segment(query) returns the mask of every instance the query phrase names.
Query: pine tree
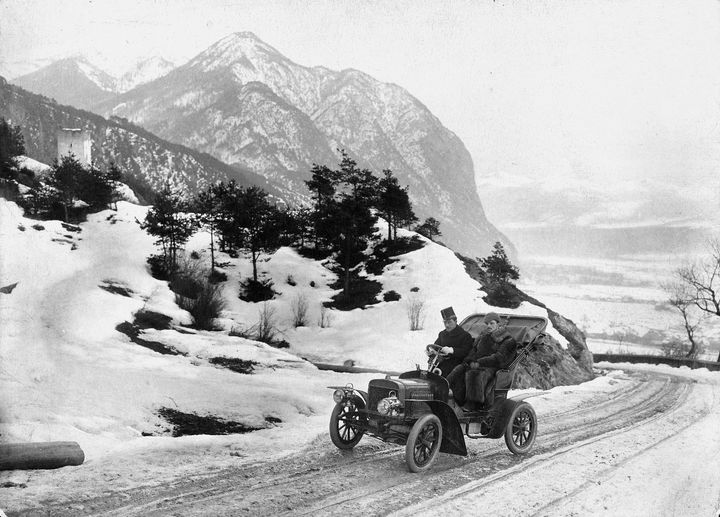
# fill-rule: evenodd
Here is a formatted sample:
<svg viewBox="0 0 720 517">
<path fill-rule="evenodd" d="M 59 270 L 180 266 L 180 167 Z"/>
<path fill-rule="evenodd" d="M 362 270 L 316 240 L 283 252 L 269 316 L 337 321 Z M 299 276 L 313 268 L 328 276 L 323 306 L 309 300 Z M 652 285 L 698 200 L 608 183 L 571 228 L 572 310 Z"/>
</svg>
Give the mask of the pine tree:
<svg viewBox="0 0 720 517">
<path fill-rule="evenodd" d="M 82 178 L 86 175 L 83 167 L 74 155 L 70 154 L 62 157 L 60 162 L 54 161 L 48 180 L 48 184 L 56 190 L 63 207 L 65 223 L 69 221 L 69 208 L 80 195 Z"/>
<path fill-rule="evenodd" d="M 427 217 L 423 223 L 415 228 L 415 231 L 420 234 L 433 241 L 435 237 L 442 235 L 439 228 L 441 223 L 433 217 Z"/>
<path fill-rule="evenodd" d="M 164 263 L 170 273 L 177 269 L 177 251 L 181 249 L 197 228 L 197 223 L 194 217 L 189 212 L 189 204 L 181 194 L 173 190 L 167 183 L 164 188 L 156 195 L 153 206 L 149 210 L 141 228 L 157 238 L 156 244 L 162 245 Z"/>
<path fill-rule="evenodd" d="M 315 237 L 315 244 L 316 248 L 331 246 L 334 236 L 339 232 L 334 215 L 337 209 L 337 202 L 336 197 L 340 176 L 339 172 L 331 169 L 327 166 L 314 164 L 311 170 L 311 179 L 305 182 L 314 199 L 314 209 L 310 215 Z"/>
<path fill-rule="evenodd" d="M 334 236 L 334 246 L 338 253 L 338 259 L 343 269 L 343 291 L 345 295 L 350 295 L 350 271 L 363 258 L 362 253 L 367 247 L 370 237 L 374 234 L 377 218 L 370 209 L 377 204 L 377 190 L 378 180 L 369 170 L 357 168 L 357 163 L 341 150 L 342 158 L 338 172 L 340 180 L 338 187 L 337 203 L 333 217 L 339 231 Z"/>
<path fill-rule="evenodd" d="M 515 280 L 519 279 L 519 271 L 517 267 L 511 264 L 509 260 L 502 244 L 498 241 L 494 245 L 492 253 L 487 257 L 479 259 L 480 266 L 484 271 L 490 281 L 502 283 L 510 283 L 510 280 Z"/>
<path fill-rule="evenodd" d="M 17 166 L 14 159 L 18 156 L 25 154 L 24 140 L 20 126 L 11 126 L 4 118 L 0 118 L 0 179 L 16 179 L 17 175 Z"/>
<path fill-rule="evenodd" d="M 408 193 L 407 188 L 400 187 L 398 180 L 393 174 L 391 170 L 387 169 L 383 171 L 384 176 L 379 181 L 378 210 L 388 223 L 388 241 L 392 241 L 397 238 L 397 230 L 398 226 L 410 225 L 417 220 L 413 210 Z"/>
<path fill-rule="evenodd" d="M 202 192 L 198 193 L 193 202 L 193 208 L 198 217 L 198 221 L 199 225 L 207 230 L 210 234 L 211 270 L 211 276 L 214 277 L 215 273 L 215 261 L 214 256 L 215 245 L 214 241 L 218 226 L 222 220 L 222 200 L 226 187 L 221 183 L 216 185 L 212 185 Z"/>
<path fill-rule="evenodd" d="M 273 253 L 279 246 L 278 208 L 268 200 L 268 194 L 263 189 L 254 186 L 247 189 L 240 189 L 240 196 L 238 206 L 239 210 L 235 214 L 235 222 L 244 234 L 243 248 L 250 256 L 253 268 L 253 281 L 258 282 L 257 262 L 262 253 Z"/>
</svg>

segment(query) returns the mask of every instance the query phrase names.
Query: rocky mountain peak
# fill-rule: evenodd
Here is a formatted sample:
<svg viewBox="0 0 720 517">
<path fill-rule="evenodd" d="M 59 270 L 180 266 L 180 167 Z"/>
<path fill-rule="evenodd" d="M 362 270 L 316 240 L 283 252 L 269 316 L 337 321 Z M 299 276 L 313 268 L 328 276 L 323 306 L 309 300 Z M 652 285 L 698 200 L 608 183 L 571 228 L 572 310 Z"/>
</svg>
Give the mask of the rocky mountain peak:
<svg viewBox="0 0 720 517">
<path fill-rule="evenodd" d="M 255 68 L 266 62 L 277 62 L 288 61 L 275 49 L 264 42 L 251 32 L 246 31 L 233 33 L 220 40 L 191 60 L 186 66 L 193 68 L 200 68 L 206 71 L 213 71 L 218 69 L 238 66 L 250 68 Z"/>
</svg>

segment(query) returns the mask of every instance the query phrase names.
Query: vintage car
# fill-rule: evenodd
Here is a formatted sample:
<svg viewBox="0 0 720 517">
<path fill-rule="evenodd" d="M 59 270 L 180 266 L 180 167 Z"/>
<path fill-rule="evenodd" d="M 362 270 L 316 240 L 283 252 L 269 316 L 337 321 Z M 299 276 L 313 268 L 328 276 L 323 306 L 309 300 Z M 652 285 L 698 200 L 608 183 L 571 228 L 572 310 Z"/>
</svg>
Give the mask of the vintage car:
<svg viewBox="0 0 720 517">
<path fill-rule="evenodd" d="M 448 382 L 435 367 L 441 358 L 436 346 L 428 345 L 430 352 L 427 370 L 419 368 L 394 376 L 370 380 L 367 393 L 357 389 L 351 384 L 344 386 L 330 386 L 336 405 L 332 411 L 329 426 L 331 440 L 340 449 L 352 449 L 366 433 L 387 442 L 405 445 L 405 458 L 410 472 L 420 472 L 429 469 L 440 452 L 466 456 L 467 452 L 465 438 L 504 438 L 508 448 L 514 454 L 526 454 L 533 445 L 537 432 L 536 412 L 523 396 L 507 397 L 516 367 L 544 337 L 547 320 L 543 317 L 502 314 L 503 323 L 519 344 L 516 358 L 507 369 L 498 370 L 495 378 L 493 402 L 488 408 L 469 411 L 457 406 L 449 392 Z M 477 313 L 466 318 L 459 324 L 475 338 L 484 330 L 483 314 Z"/>
</svg>

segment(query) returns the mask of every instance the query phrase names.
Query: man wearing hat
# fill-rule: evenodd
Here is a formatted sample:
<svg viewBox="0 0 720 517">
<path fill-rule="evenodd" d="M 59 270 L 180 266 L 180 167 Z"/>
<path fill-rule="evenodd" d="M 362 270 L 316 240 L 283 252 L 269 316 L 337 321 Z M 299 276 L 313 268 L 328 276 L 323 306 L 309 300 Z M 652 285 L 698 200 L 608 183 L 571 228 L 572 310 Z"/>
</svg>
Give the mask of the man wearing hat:
<svg viewBox="0 0 720 517">
<path fill-rule="evenodd" d="M 473 340 L 470 334 L 457 324 L 457 318 L 452 307 L 449 307 L 441 310 L 441 314 L 445 328 L 439 334 L 434 344 L 441 347 L 440 352 L 446 356 L 438 365 L 445 377 L 457 366 L 462 363 L 466 356 L 473 346 Z"/>
<path fill-rule="evenodd" d="M 456 401 L 460 404 L 464 403 L 472 408 L 493 403 L 492 382 L 497 370 L 508 367 L 515 358 L 518 344 L 504 326 L 500 327 L 501 318 L 497 313 L 491 312 L 486 315 L 483 320 L 487 327 L 486 332 L 481 333 L 463 362 L 449 374 L 448 380 Z"/>
</svg>

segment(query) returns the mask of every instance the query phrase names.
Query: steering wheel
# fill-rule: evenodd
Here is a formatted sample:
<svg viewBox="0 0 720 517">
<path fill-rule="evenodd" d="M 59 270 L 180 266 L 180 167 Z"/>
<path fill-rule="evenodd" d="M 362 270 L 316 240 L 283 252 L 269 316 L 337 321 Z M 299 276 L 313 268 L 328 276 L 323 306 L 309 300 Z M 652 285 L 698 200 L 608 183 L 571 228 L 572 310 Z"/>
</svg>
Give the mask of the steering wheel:
<svg viewBox="0 0 720 517">
<path fill-rule="evenodd" d="M 441 353 L 442 346 L 433 344 L 428 344 L 426 347 L 426 351 L 429 352 L 430 358 L 434 355 L 445 356 L 446 354 Z"/>
<path fill-rule="evenodd" d="M 428 371 L 441 375 L 441 371 L 438 365 L 442 357 L 446 355 L 440 351 L 442 347 L 440 345 L 430 344 L 426 346 L 426 350 L 429 354 L 428 361 Z"/>
</svg>

